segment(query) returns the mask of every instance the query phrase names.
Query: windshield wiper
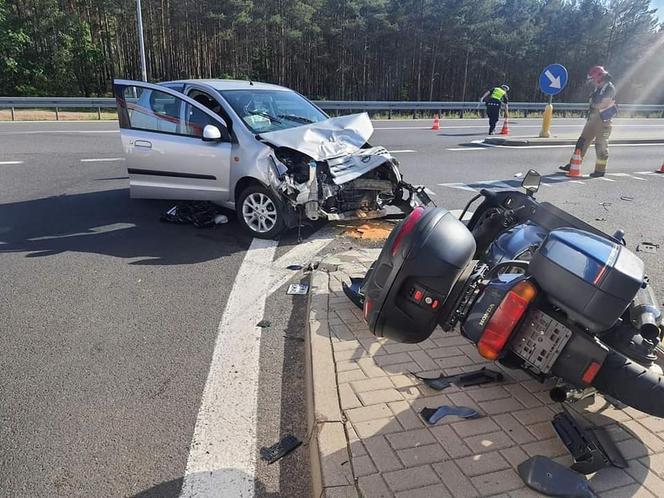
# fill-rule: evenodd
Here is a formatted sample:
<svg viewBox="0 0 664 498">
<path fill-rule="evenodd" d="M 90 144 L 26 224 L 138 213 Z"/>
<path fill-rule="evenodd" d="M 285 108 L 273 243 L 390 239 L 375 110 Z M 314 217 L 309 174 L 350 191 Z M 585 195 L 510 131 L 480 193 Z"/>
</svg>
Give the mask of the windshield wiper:
<svg viewBox="0 0 664 498">
<path fill-rule="evenodd" d="M 281 124 L 283 122 L 276 117 L 266 112 L 262 111 L 258 111 L 254 110 L 255 111 L 247 111 L 252 115 L 257 115 L 268 118 L 271 121 Z"/>
<path fill-rule="evenodd" d="M 279 114 L 278 117 L 287 119 L 292 121 L 299 122 L 306 124 L 310 124 L 314 122 L 314 121 L 308 118 L 301 116 L 290 114 Z"/>
</svg>

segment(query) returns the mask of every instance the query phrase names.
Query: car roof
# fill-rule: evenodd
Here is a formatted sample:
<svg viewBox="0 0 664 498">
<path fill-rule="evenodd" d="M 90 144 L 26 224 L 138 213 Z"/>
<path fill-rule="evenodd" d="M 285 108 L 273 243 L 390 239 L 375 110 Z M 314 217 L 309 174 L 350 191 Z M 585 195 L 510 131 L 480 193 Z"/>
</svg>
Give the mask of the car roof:
<svg viewBox="0 0 664 498">
<path fill-rule="evenodd" d="M 187 80 L 181 80 L 165 82 L 163 83 L 197 83 L 207 85 L 219 91 L 248 89 L 255 90 L 271 90 L 292 91 L 285 87 L 277 85 L 266 83 L 244 80 L 218 79 L 189 79 Z"/>
</svg>

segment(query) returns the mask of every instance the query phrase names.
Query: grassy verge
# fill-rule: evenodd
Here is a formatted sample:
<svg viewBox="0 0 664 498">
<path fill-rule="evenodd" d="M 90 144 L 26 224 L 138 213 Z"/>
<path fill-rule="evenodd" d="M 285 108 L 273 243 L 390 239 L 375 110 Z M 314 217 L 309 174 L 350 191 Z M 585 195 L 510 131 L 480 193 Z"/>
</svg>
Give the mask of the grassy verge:
<svg viewBox="0 0 664 498">
<path fill-rule="evenodd" d="M 56 114 L 54 109 L 15 109 L 15 117 L 16 121 L 56 121 Z M 63 121 L 84 120 L 98 120 L 98 115 L 96 110 L 90 110 L 83 109 L 75 111 L 67 110 L 59 110 L 59 120 Z M 117 115 L 114 110 L 102 109 L 101 116 L 101 120 L 113 120 L 117 119 Z M 10 109 L 0 109 L 0 121 L 11 121 L 12 117 Z"/>
</svg>

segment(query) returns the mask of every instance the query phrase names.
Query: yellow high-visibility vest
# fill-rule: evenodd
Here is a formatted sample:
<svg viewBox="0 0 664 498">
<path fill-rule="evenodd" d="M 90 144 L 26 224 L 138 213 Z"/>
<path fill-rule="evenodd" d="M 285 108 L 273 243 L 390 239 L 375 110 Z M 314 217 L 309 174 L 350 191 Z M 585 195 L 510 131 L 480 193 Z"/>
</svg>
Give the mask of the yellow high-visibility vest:
<svg viewBox="0 0 664 498">
<path fill-rule="evenodd" d="M 500 87 L 495 87 L 492 91 L 490 97 L 492 99 L 494 99 L 500 101 L 505 96 L 507 92 L 503 89 Z"/>
</svg>

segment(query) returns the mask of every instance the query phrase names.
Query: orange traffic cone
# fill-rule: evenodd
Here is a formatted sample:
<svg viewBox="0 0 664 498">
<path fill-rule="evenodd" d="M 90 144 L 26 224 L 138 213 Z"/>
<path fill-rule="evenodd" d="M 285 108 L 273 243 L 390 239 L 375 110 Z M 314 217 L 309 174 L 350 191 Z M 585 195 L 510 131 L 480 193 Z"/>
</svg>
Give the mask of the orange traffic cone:
<svg viewBox="0 0 664 498">
<path fill-rule="evenodd" d="M 504 121 L 502 128 L 500 132 L 500 135 L 507 135 L 509 134 L 508 117 L 506 117 L 505 116 Z"/>
<path fill-rule="evenodd" d="M 435 114 L 434 117 L 433 123 L 432 130 L 439 130 L 440 128 L 440 123 L 438 114 Z"/>
<path fill-rule="evenodd" d="M 660 174 L 664 174 L 664 162 L 663 162 L 659 170 L 655 171 L 655 172 Z"/>
<path fill-rule="evenodd" d="M 567 173 L 567 177 L 582 177 L 581 173 L 580 168 L 582 162 L 581 151 L 577 148 L 574 153 L 570 162 L 570 169 Z"/>
</svg>

